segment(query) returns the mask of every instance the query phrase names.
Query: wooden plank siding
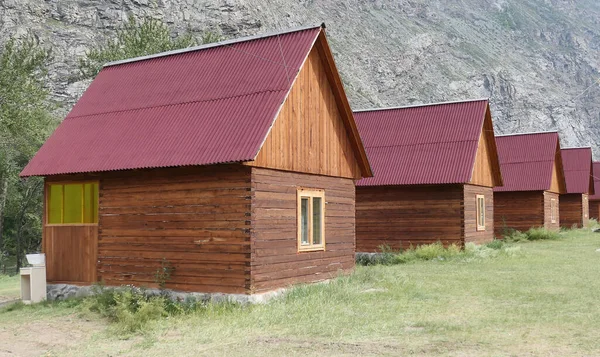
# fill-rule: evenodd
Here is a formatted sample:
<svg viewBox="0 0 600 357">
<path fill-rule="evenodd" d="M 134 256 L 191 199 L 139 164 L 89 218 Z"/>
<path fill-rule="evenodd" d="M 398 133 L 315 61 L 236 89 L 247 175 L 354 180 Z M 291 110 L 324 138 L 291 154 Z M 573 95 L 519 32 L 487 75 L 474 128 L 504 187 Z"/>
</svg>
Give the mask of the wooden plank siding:
<svg viewBox="0 0 600 357">
<path fill-rule="evenodd" d="M 74 224 L 50 225 L 46 224 L 47 212 L 48 185 L 54 183 L 72 183 L 98 181 L 97 177 L 93 175 L 65 175 L 63 176 L 54 176 L 45 178 L 43 205 L 42 251 L 46 256 L 46 266 L 47 282 L 52 283 L 68 282 L 77 285 L 88 285 L 97 281 L 97 271 L 96 267 L 97 255 L 98 224 Z"/>
<path fill-rule="evenodd" d="M 494 192 L 494 205 L 495 237 L 502 238 L 507 229 L 513 229 L 521 231 L 526 231 L 533 227 L 544 227 L 551 230 L 558 230 L 560 220 L 559 211 L 559 195 L 548 191 L 521 191 L 517 192 Z M 555 222 L 551 222 L 551 199 L 556 199 Z"/>
<path fill-rule="evenodd" d="M 561 193 L 565 193 L 566 191 L 565 183 L 564 178 L 560 164 L 562 160 L 560 152 L 560 148 L 558 148 L 557 153 L 555 157 L 552 173 L 551 184 L 550 189 L 547 191 L 554 193 L 560 194 Z"/>
<path fill-rule="evenodd" d="M 471 242 L 479 244 L 484 244 L 494 240 L 494 197 L 493 188 L 489 187 L 476 186 L 472 185 L 464 185 L 464 243 Z M 485 200 L 485 230 L 477 231 L 477 195 L 483 195 Z"/>
<path fill-rule="evenodd" d="M 452 243 L 461 244 L 463 235 L 463 200 L 464 194 L 462 185 L 416 185 L 412 186 L 390 186 L 356 187 L 356 238 L 357 252 L 375 252 L 380 251 L 381 246 L 388 246 L 395 250 L 440 241 L 447 245 Z"/>
<path fill-rule="evenodd" d="M 471 179 L 470 184 L 488 187 L 492 187 L 501 185 L 502 181 L 497 155 L 497 150 L 495 145 L 495 141 L 491 116 L 488 109 L 480 136 Z"/>
<path fill-rule="evenodd" d="M 288 172 L 259 168 L 252 168 L 252 234 L 251 293 L 271 290 L 297 283 L 329 279 L 341 273 L 350 272 L 354 267 L 355 237 L 355 193 L 354 182 L 350 179 Z M 297 237 L 297 188 L 323 189 L 325 193 L 325 251 L 305 252 L 298 252 Z"/>
<path fill-rule="evenodd" d="M 324 175 L 357 179 L 361 178 L 361 171 L 355 157 L 351 141 L 349 137 L 328 78 L 320 53 L 316 46 L 311 51 L 292 88 L 272 128 L 255 160 L 246 164 L 253 166 Z"/>
<path fill-rule="evenodd" d="M 579 228 L 587 226 L 589 219 L 589 208 L 587 198 L 587 194 L 582 194 L 579 193 L 575 194 L 568 194 L 560 195 L 560 226 L 566 228 L 570 228 L 574 227 Z"/>
<path fill-rule="evenodd" d="M 589 201 L 589 218 L 599 220 L 600 218 L 600 201 L 595 200 L 593 201 Z"/>
<path fill-rule="evenodd" d="M 63 226 L 53 225 L 43 227 L 43 240 L 42 247 L 43 251 L 46 255 L 46 267 L 47 281 L 52 283 L 65 282 L 80 285 L 88 285 L 97 281 L 96 269 L 98 229 L 98 225 L 67 225 Z"/>
</svg>

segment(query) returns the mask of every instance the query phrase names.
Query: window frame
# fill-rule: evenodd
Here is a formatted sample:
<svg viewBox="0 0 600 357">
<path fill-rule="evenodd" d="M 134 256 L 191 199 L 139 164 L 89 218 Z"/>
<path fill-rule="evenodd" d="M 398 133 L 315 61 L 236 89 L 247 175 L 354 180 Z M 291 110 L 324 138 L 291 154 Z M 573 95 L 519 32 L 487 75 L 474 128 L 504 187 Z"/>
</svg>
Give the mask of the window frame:
<svg viewBox="0 0 600 357">
<path fill-rule="evenodd" d="M 44 226 L 50 227 L 67 226 L 98 226 L 99 218 L 99 202 L 100 182 L 97 180 L 90 180 L 88 181 L 59 181 L 47 182 L 45 183 L 44 202 Z M 59 185 L 63 186 L 62 192 L 63 196 L 61 208 L 61 220 L 64 221 L 64 186 L 74 184 L 81 185 L 83 191 L 85 190 L 85 184 L 97 184 L 98 188 L 96 193 L 96 197 L 97 208 L 96 212 L 95 223 L 49 223 L 49 214 L 50 186 L 55 185 Z M 84 192 L 82 192 L 82 215 L 84 215 L 85 210 L 84 208 L 85 198 Z"/>
<path fill-rule="evenodd" d="M 485 195 L 481 194 L 476 194 L 476 230 L 479 231 L 485 231 L 486 229 L 486 218 L 485 205 Z M 483 202 L 483 207 L 480 206 L 480 200 L 484 201 Z M 480 222 L 480 218 L 482 217 L 483 214 L 483 222 Z"/>
<path fill-rule="evenodd" d="M 320 189 L 297 188 L 297 248 L 298 252 L 325 251 L 326 242 L 325 235 L 325 221 L 326 213 L 325 190 Z M 313 244 L 313 198 L 317 197 L 321 199 L 321 244 Z M 308 209 L 307 216 L 308 220 L 307 224 L 308 230 L 308 245 L 302 245 L 302 209 L 301 211 L 302 198 L 308 198 Z"/>
<path fill-rule="evenodd" d="M 551 198 L 550 201 L 550 205 L 551 223 L 556 223 L 556 217 L 555 210 L 557 205 L 556 202 L 556 198 Z"/>
</svg>

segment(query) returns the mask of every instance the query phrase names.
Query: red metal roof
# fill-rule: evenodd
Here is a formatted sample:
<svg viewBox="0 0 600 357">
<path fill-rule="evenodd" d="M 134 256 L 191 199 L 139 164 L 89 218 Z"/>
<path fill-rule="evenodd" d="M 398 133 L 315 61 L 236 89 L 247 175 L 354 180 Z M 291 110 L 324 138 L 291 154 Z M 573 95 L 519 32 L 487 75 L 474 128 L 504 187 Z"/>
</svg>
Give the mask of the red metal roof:
<svg viewBox="0 0 600 357">
<path fill-rule="evenodd" d="M 567 193 L 589 193 L 590 189 L 590 186 L 593 187 L 592 180 L 591 165 L 592 167 L 592 152 L 591 148 L 566 148 L 561 150 L 562 161 L 564 170 Z"/>
<path fill-rule="evenodd" d="M 595 193 L 594 194 L 589 196 L 589 200 L 600 200 L 600 162 L 593 162 L 593 171 L 594 189 Z"/>
<path fill-rule="evenodd" d="M 363 179 L 357 182 L 358 186 L 436 184 L 466 183 L 470 182 L 480 136 L 486 112 L 489 108 L 487 99 L 471 101 L 442 103 L 407 107 L 358 111 L 354 114 L 375 177 Z"/>
<path fill-rule="evenodd" d="M 20 176 L 34 176 L 114 170 L 208 164 L 254 160 L 304 61 L 321 31 L 321 26 L 260 37 L 226 42 L 106 66 L 98 75 L 68 115 L 22 172 Z"/>
<path fill-rule="evenodd" d="M 557 147 L 559 144 L 559 137 L 557 132 L 546 132 L 544 133 L 535 133 L 500 136 L 496 136 L 496 142 L 502 175 L 504 182 L 503 186 L 494 188 L 494 192 L 515 191 L 528 191 L 547 190 L 551 188 L 552 175 Z"/>
</svg>

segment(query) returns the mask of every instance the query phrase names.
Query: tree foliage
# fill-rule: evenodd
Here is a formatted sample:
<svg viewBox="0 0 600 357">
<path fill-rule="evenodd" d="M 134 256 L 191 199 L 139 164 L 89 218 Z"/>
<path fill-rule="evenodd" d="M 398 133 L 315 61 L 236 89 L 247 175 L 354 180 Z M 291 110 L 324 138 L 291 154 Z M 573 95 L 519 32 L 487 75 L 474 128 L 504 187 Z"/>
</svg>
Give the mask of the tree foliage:
<svg viewBox="0 0 600 357">
<path fill-rule="evenodd" d="M 18 263 L 24 252 L 38 249 L 41 236 L 41 218 L 43 185 L 41 179 L 19 180 L 18 174 L 41 145 L 55 124 L 51 114 L 52 107 L 48 98 L 49 92 L 45 85 L 47 74 L 47 66 L 51 58 L 51 50 L 43 47 L 35 37 L 31 34 L 21 39 L 11 38 L 0 48 L 0 269 L 4 270 L 1 264 L 8 254 L 16 257 Z"/>
<path fill-rule="evenodd" d="M 160 20 L 151 18 L 145 18 L 139 23 L 131 16 L 128 21 L 122 28 L 118 29 L 114 39 L 109 39 L 103 44 L 95 48 L 88 50 L 85 57 L 79 60 L 79 69 L 81 78 L 94 78 L 106 63 L 119 60 L 147 55 L 194 46 L 200 43 L 206 43 L 218 41 L 221 37 L 211 32 L 206 32 L 202 34 L 200 40 L 196 39 L 190 31 L 177 36 L 172 36 L 170 28 L 165 23 Z"/>
</svg>

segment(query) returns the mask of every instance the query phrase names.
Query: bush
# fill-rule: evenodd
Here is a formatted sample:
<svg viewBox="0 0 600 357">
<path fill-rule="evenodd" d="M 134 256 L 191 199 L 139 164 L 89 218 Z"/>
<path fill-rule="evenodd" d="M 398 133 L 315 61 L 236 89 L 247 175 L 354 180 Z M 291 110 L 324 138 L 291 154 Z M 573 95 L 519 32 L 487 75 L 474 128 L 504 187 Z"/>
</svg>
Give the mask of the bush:
<svg viewBox="0 0 600 357">
<path fill-rule="evenodd" d="M 188 299 L 184 302 L 174 301 L 167 297 L 166 294 L 156 295 L 148 294 L 145 290 L 132 286 L 117 289 L 111 288 L 105 288 L 99 285 L 94 288 L 94 294 L 84 299 L 81 305 L 83 312 L 91 312 L 96 313 L 107 319 L 115 324 L 115 328 L 118 332 L 127 334 L 141 330 L 150 322 L 165 317 L 193 312 L 206 307 L 206 304 L 201 303 L 194 299 Z"/>
<path fill-rule="evenodd" d="M 521 232 L 517 230 L 511 230 L 505 234 L 504 239 L 509 242 L 537 241 L 538 240 L 556 240 L 561 238 L 560 234 L 556 232 L 547 230 L 547 229 L 540 227 L 531 228 L 525 232 Z"/>
<path fill-rule="evenodd" d="M 542 240 L 555 240 L 560 239 L 560 235 L 556 232 L 547 230 L 544 228 L 539 227 L 537 228 L 532 228 L 528 230 L 525 234 L 527 235 L 527 239 L 531 241 Z"/>
<path fill-rule="evenodd" d="M 357 254 L 356 264 L 367 266 L 376 265 L 388 265 L 405 264 L 420 261 L 446 261 L 462 259 L 464 260 L 494 257 L 500 255 L 512 255 L 519 250 L 518 247 L 513 247 L 509 244 L 501 241 L 495 241 L 486 246 L 482 246 L 471 243 L 466 244 L 465 250 L 454 244 L 445 248 L 441 242 L 437 242 L 433 244 L 423 245 L 408 249 L 402 252 L 393 252 L 389 250 L 382 250 L 382 253 L 376 254 Z"/>
</svg>

